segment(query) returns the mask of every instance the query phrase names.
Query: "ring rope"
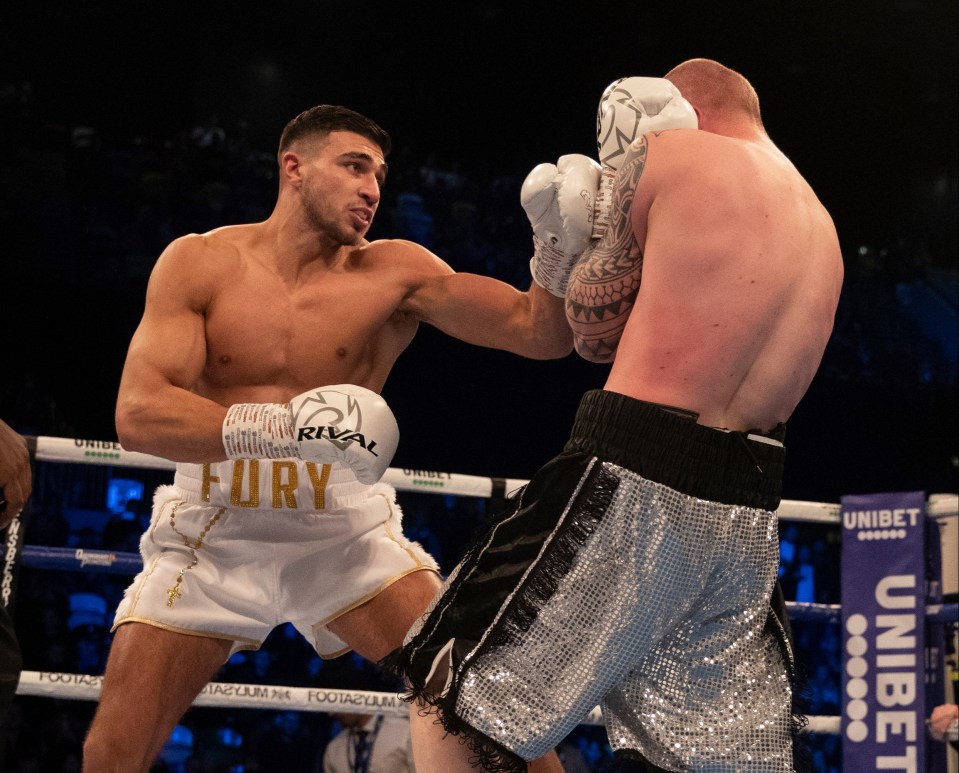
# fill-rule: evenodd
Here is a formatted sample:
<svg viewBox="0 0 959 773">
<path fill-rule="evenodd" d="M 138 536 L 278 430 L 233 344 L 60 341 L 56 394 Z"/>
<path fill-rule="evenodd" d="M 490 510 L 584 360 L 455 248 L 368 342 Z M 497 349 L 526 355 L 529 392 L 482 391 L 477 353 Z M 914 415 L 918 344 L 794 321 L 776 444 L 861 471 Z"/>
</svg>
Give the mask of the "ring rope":
<svg viewBox="0 0 959 773">
<path fill-rule="evenodd" d="M 313 687 L 309 688 L 220 682 L 209 682 L 194 701 L 193 706 L 306 711 L 332 713 L 348 711 L 353 712 L 407 716 L 408 706 L 398 693 L 380 692 Z M 99 700 L 103 676 L 52 672 L 24 671 L 16 694 L 72 700 Z M 840 716 L 810 716 L 803 732 L 836 734 L 840 732 Z M 599 726 L 603 724 L 601 707 L 596 706 L 579 724 Z"/>
<path fill-rule="evenodd" d="M 163 458 L 123 449 L 118 442 L 38 436 L 27 438 L 37 461 L 76 463 L 173 470 L 175 463 Z M 389 467 L 381 480 L 399 491 L 420 492 L 489 498 L 500 492 L 509 493 L 527 484 L 529 480 L 512 478 L 494 478 L 439 471 Z M 795 500 L 782 500 L 776 514 L 781 520 L 838 524 L 840 520 L 840 504 Z M 929 496 L 927 515 L 934 518 L 954 517 L 959 511 L 959 494 L 934 494 Z"/>
<path fill-rule="evenodd" d="M 120 574 L 136 574 L 142 567 L 142 560 L 139 554 L 135 553 L 88 549 L 24 545 L 21 556 L 22 566 L 26 567 L 53 570 L 88 570 Z M 807 602 L 785 601 L 790 620 L 841 623 L 841 605 Z M 959 603 L 926 605 L 926 621 L 940 623 L 959 622 Z"/>
</svg>

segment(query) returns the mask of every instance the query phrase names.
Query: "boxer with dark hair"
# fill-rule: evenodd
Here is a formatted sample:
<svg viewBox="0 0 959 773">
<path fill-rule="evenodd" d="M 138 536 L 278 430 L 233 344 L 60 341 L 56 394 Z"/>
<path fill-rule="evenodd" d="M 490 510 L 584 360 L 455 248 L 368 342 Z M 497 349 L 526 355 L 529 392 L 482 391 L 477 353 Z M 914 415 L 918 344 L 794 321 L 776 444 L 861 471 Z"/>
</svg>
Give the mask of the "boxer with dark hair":
<svg viewBox="0 0 959 773">
<path fill-rule="evenodd" d="M 115 421 L 122 446 L 177 461 L 174 484 L 157 489 L 151 525 L 140 541 L 144 570 L 133 580 L 119 606 L 98 709 L 83 747 L 85 771 L 147 771 L 180 717 L 218 669 L 237 650 L 259 648 L 274 626 L 289 621 L 326 658 L 353 650 L 375 662 L 398 646 L 439 588 L 436 563 L 420 546 L 404 537 L 394 490 L 379 480 L 397 447 L 399 427 L 380 393 L 395 362 L 424 321 L 462 340 L 535 358 L 557 358 L 572 352 L 572 339 L 561 300 L 535 283 L 525 292 L 489 278 L 457 272 L 422 246 L 399 240 L 366 241 L 387 175 L 388 134 L 372 121 L 346 108 L 321 104 L 290 121 L 279 145 L 279 193 L 273 213 L 264 222 L 228 226 L 175 239 L 160 256 L 149 281 L 144 314 L 130 345 L 119 389 Z M 592 219 L 591 199 L 579 201 L 580 218 Z"/>
</svg>

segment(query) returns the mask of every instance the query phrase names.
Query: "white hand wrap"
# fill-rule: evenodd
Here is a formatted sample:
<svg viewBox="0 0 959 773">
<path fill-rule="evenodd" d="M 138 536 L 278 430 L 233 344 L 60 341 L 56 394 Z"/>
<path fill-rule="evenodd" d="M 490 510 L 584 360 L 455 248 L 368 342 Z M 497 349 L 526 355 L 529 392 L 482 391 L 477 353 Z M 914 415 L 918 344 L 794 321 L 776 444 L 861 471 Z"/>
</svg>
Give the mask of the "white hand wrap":
<svg viewBox="0 0 959 773">
<path fill-rule="evenodd" d="M 569 275 L 578 258 L 590 243 L 596 192 L 599 184 L 600 168 L 596 162 L 586 156 L 571 154 L 560 157 L 557 164 L 540 164 L 531 171 L 522 185 L 520 198 L 531 224 L 533 232 L 534 254 L 529 265 L 534 281 L 554 295 L 564 298 Z"/>
<path fill-rule="evenodd" d="M 604 91 L 597 110 L 597 141 L 599 158 L 602 165 L 602 176 L 597 201 L 592 237 L 599 238 L 609 225 L 612 186 L 623 159 L 631 143 L 647 132 L 681 128 L 698 128 L 698 119 L 692 105 L 684 99 L 675 85 L 664 78 L 630 77 L 615 80 Z"/>
<path fill-rule="evenodd" d="M 288 406 L 277 404 L 234 404 L 228 409 L 222 432 L 224 447 L 228 458 L 299 458 L 322 463 L 339 462 L 351 468 L 359 481 L 370 484 L 379 480 L 390 464 L 398 444 L 399 430 L 394 416 L 383 398 L 370 390 L 355 385 L 341 384 L 314 389 L 293 398 Z"/>
<path fill-rule="evenodd" d="M 255 459 L 278 458 L 299 458 L 299 448 L 294 439 L 291 413 L 288 406 L 271 403 L 241 403 L 230 406 L 223 424 L 223 442 L 228 459 L 248 458 Z"/>
</svg>

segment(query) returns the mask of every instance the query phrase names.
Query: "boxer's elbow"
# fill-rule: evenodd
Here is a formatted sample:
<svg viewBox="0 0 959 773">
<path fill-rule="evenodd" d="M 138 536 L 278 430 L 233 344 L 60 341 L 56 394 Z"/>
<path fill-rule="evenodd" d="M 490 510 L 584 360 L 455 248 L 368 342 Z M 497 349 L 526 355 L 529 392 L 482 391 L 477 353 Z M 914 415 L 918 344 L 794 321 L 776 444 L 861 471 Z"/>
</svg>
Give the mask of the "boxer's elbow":
<svg viewBox="0 0 959 773">
<path fill-rule="evenodd" d="M 573 350 L 573 339 L 571 331 L 567 328 L 555 331 L 552 335 L 539 338 L 534 342 L 530 356 L 534 359 L 546 360 L 563 358 L 569 355 Z"/>
<path fill-rule="evenodd" d="M 577 337 L 574 340 L 574 347 L 577 354 L 582 358 L 590 362 L 600 364 L 608 364 L 613 362 L 615 358 L 615 348 L 611 349 L 607 348 L 597 348 L 593 342 Z"/>
<path fill-rule="evenodd" d="M 118 400 L 115 412 L 115 427 L 118 440 L 124 449 L 130 451 L 145 451 L 151 434 L 148 430 L 148 402 L 122 397 Z"/>
</svg>

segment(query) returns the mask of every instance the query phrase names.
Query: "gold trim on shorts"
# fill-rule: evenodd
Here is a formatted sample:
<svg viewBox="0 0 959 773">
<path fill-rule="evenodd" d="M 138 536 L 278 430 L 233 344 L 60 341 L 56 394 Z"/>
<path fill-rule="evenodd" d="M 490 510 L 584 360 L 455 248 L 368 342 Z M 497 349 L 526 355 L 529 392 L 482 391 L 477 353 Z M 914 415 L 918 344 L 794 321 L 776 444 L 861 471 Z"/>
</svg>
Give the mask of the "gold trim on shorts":
<svg viewBox="0 0 959 773">
<path fill-rule="evenodd" d="M 407 576 L 422 571 L 429 571 L 439 575 L 434 568 L 425 564 L 420 564 L 385 582 L 376 590 L 354 601 L 348 606 L 343 608 L 332 615 L 316 623 L 311 627 L 326 627 L 331 622 L 364 604 L 382 593 L 393 584 Z M 353 650 L 353 646 L 347 646 L 346 648 L 333 654 L 318 653 L 322 659 L 333 659 Z M 340 637 L 331 631 L 334 636 Z"/>
<path fill-rule="evenodd" d="M 111 634 L 119 627 L 127 623 L 139 623 L 181 634 L 204 638 L 210 638 L 232 642 L 241 646 L 235 647 L 235 651 L 244 650 L 257 650 L 262 646 L 263 640 L 256 640 L 231 634 L 219 632 L 183 628 L 148 618 L 133 616 L 127 616 L 114 623 L 110 630 Z"/>
</svg>

